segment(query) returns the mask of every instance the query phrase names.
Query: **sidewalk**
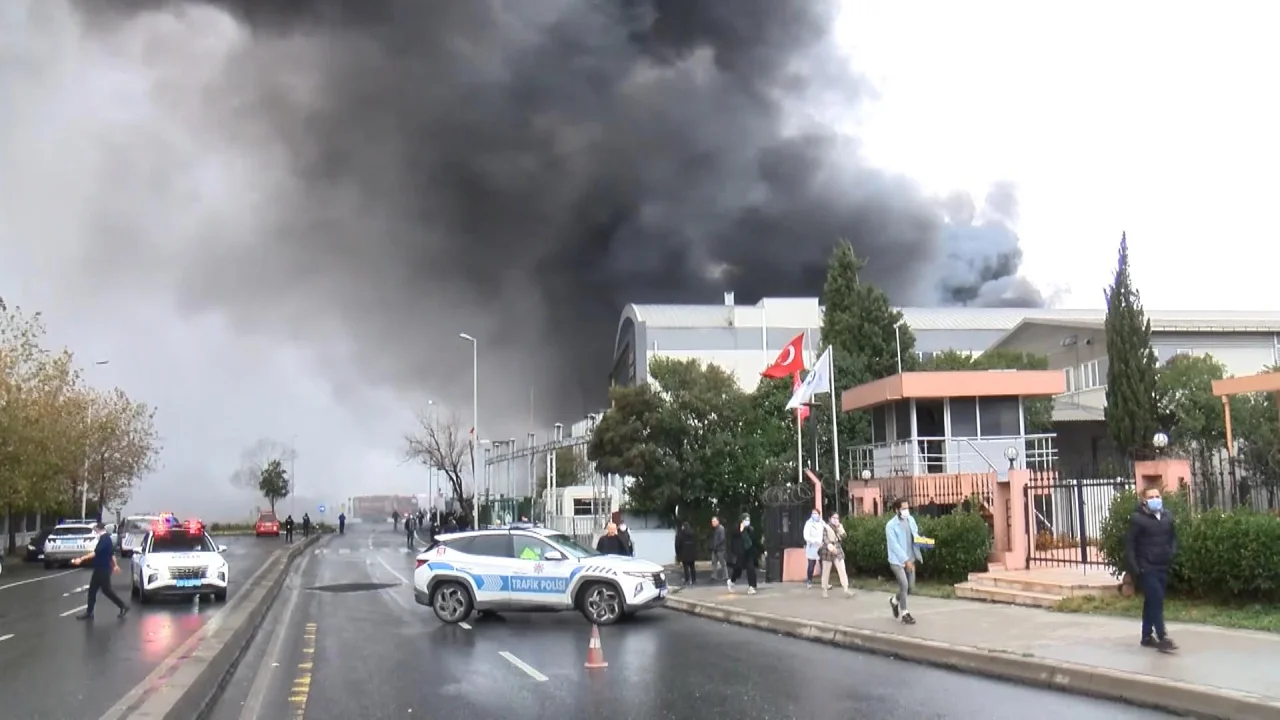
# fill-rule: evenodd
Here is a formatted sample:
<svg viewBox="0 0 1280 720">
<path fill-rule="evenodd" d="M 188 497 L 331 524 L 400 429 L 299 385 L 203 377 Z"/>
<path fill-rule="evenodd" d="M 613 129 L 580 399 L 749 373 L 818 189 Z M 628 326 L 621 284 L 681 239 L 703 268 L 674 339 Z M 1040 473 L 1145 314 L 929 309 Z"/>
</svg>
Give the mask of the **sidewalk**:
<svg viewBox="0 0 1280 720">
<path fill-rule="evenodd" d="M 1183 624 L 1170 624 L 1169 633 L 1181 646 L 1179 653 L 1166 655 L 1138 645 L 1140 626 L 1137 620 L 1073 614 L 971 601 L 911 597 L 910 609 L 918 624 L 909 626 L 893 621 L 885 592 L 858 591 L 852 600 L 836 588 L 828 599 L 798 583 L 762 585 L 758 595 L 746 596 L 744 586 L 732 594 L 721 584 L 679 590 L 668 599 L 669 608 L 713 619 L 980 674 L 1206 717 L 1234 720 L 1280 720 L 1280 635 Z"/>
</svg>

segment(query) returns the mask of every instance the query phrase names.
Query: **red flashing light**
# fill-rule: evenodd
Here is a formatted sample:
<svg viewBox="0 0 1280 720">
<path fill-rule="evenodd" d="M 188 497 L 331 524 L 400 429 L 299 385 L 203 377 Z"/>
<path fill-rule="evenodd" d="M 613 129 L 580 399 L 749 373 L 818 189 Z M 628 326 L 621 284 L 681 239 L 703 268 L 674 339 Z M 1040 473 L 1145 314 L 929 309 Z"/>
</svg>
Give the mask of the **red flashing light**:
<svg viewBox="0 0 1280 720">
<path fill-rule="evenodd" d="M 152 533 L 158 535 L 167 535 L 169 531 L 169 528 L 167 524 L 162 522 L 155 522 L 152 526 Z"/>
<path fill-rule="evenodd" d="M 198 520 L 189 520 L 185 522 L 185 528 L 189 534 L 202 534 L 204 529 L 202 521 Z"/>
</svg>

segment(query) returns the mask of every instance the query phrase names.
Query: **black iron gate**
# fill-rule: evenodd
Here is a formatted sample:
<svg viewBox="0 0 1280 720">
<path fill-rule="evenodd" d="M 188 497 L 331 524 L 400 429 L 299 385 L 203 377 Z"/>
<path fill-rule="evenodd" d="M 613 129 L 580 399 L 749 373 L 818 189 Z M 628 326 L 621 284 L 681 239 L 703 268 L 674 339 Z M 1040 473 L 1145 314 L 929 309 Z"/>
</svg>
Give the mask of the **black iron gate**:
<svg viewBox="0 0 1280 720">
<path fill-rule="evenodd" d="M 1117 477 L 1110 478 L 1064 477 L 1058 471 L 1033 471 L 1026 489 L 1028 552 L 1028 565 L 1032 567 L 1108 566 L 1098 546 L 1112 504 L 1117 495 L 1134 488 L 1133 478 Z"/>
</svg>

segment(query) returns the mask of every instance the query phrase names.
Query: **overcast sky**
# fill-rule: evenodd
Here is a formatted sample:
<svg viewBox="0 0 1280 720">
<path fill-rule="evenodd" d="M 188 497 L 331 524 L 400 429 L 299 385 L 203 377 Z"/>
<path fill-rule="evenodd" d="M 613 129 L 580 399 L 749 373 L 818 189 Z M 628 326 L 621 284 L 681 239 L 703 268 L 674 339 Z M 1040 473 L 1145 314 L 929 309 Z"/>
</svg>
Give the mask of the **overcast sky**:
<svg viewBox="0 0 1280 720">
<path fill-rule="evenodd" d="M 933 193 L 964 189 L 979 197 L 996 181 L 1012 181 L 1018 188 L 1025 274 L 1064 307 L 1100 307 L 1121 229 L 1128 232 L 1140 288 L 1148 308 L 1280 309 L 1273 289 L 1277 239 L 1270 206 L 1280 194 L 1280 103 L 1273 89 L 1280 48 L 1272 37 L 1280 11 L 1264 3 L 1174 4 L 1147 2 L 1077 2 L 1054 14 L 1051 4 L 1006 2 L 850 2 L 839 26 L 854 67 L 872 80 L 880 98 L 840 118 L 861 138 L 866 156 L 882 167 L 907 174 Z M 342 336 L 327 346 L 296 340 L 288 324 L 265 323 L 250 333 L 215 310 L 182 302 L 178 280 L 117 279 L 107 263 L 86 262 L 99 242 L 75 216 L 73 199 L 106 192 L 116 174 L 80 164 L 103 140 L 84 130 L 145 106 L 155 115 L 166 108 L 145 84 L 134 88 L 137 106 L 127 111 L 104 100 L 97 83 L 129 83 L 131 68 L 164 61 L 165 47 L 85 68 L 89 54 L 41 51 L 40 42 L 69 42 L 65 23 L 31 25 L 18 2 L 0 3 L 0 47 L 18 47 L 17 59 L 0 54 L 0 105 L 23 104 L 18 120 L 0 122 L 0 290 L 7 301 L 45 312 L 51 343 L 71 346 L 84 361 L 110 360 L 87 371 L 91 384 L 120 387 L 156 407 L 165 446 L 160 469 L 138 487 L 132 509 L 168 510 L 209 519 L 247 515 L 260 500 L 228 483 L 244 449 L 265 436 L 298 447 L 297 479 L 307 508 L 362 493 L 424 491 L 424 472 L 401 462 L 402 434 L 413 425 L 413 411 L 431 397 L 450 397 L 458 406 L 468 394 L 470 377 L 428 377 L 418 389 L 368 385 L 359 381 Z M 129 154 L 119 175 L 132 177 L 142 165 L 154 178 L 191 169 L 157 167 L 143 150 Z M 468 369 L 471 348 L 450 331 L 430 340 Z M 166 209 L 145 201 L 119 209 L 121 229 L 137 214 L 163 217 Z M 466 331 L 469 316 L 461 310 L 434 325 Z M 62 86 L 37 90 L 33 78 L 57 78 Z M 526 413 L 503 419 L 511 435 Z M 46 7 L 66 8 L 65 0 L 41 0 Z"/>
</svg>

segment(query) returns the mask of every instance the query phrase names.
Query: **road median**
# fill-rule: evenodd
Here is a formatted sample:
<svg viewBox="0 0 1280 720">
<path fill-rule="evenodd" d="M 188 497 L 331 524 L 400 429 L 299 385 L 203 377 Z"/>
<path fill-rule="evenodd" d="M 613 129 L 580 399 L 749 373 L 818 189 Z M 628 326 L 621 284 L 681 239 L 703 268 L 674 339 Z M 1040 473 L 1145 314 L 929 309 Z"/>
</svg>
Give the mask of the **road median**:
<svg viewBox="0 0 1280 720">
<path fill-rule="evenodd" d="M 1196 717 L 1226 720 L 1280 720 L 1280 700 L 1233 690 L 1178 681 L 1158 677 L 992 649 L 960 645 L 825 622 L 797 618 L 676 595 L 668 598 L 666 608 L 700 617 L 798 638 L 978 675 L 1143 706 Z"/>
<path fill-rule="evenodd" d="M 317 535 L 275 552 L 255 575 L 231 599 L 224 608 L 155 669 L 149 676 L 102 716 L 101 720 L 124 720 L 197 719 L 206 717 L 265 619 L 273 602 L 279 593 L 294 561 L 324 537 Z"/>
</svg>

